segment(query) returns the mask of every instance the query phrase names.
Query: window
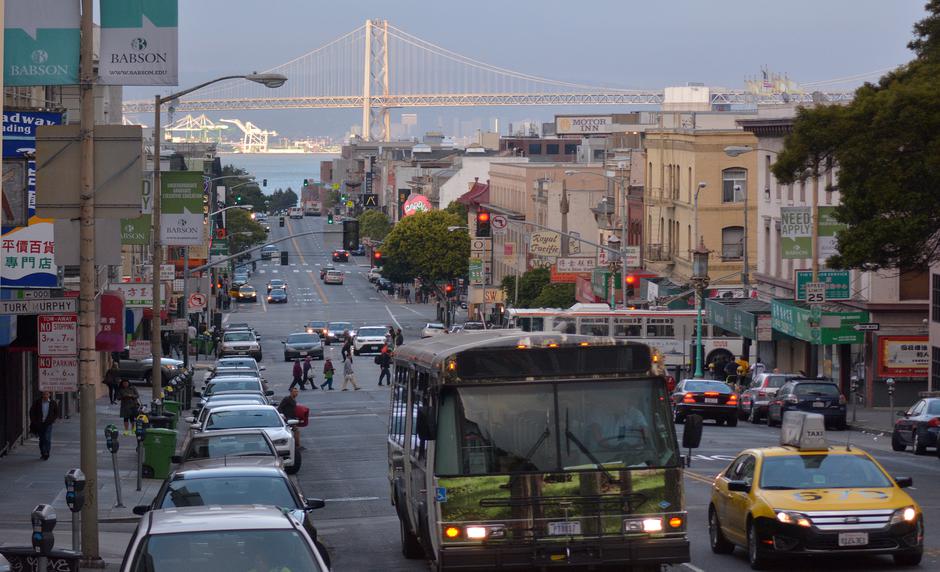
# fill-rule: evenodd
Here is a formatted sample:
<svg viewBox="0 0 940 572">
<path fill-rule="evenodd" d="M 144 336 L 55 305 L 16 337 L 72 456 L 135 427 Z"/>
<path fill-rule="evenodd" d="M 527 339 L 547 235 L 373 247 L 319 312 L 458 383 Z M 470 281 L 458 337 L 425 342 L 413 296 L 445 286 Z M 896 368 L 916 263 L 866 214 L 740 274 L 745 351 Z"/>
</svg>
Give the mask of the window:
<svg viewBox="0 0 940 572">
<path fill-rule="evenodd" d="M 594 318 L 581 318 L 579 321 L 579 334 L 583 335 L 598 336 L 609 336 L 609 327 L 608 318 L 600 317 Z"/>
<path fill-rule="evenodd" d="M 546 144 L 545 150 L 546 149 L 545 153 L 549 155 L 555 155 L 559 154 L 559 144 L 555 143 L 557 144 Z"/>
<path fill-rule="evenodd" d="M 593 152 L 593 160 L 598 161 L 603 161 L 605 158 L 605 150 L 603 149 L 595 149 Z"/>
<path fill-rule="evenodd" d="M 932 288 L 931 297 L 931 318 L 933 322 L 940 322 L 940 274 L 932 274 L 931 277 Z"/>
<path fill-rule="evenodd" d="M 726 203 L 733 202 L 744 202 L 744 195 L 747 191 L 747 170 L 736 168 L 722 170 L 722 202 Z M 735 187 L 740 187 L 736 191 Z"/>
<path fill-rule="evenodd" d="M 391 412 L 389 424 L 389 437 L 391 441 L 403 447 L 406 423 L 407 405 L 408 398 L 407 389 L 407 383 L 409 372 L 407 367 L 397 366 L 395 370 L 395 385 L 393 391 L 393 397 L 391 405 Z"/>
<path fill-rule="evenodd" d="M 538 155 L 542 154 L 541 144 L 537 143 L 530 143 L 528 146 L 528 155 Z"/>
<path fill-rule="evenodd" d="M 613 333 L 614 337 L 623 337 L 640 338 L 642 335 L 642 327 L 640 318 L 614 318 L 614 329 Z"/>
<path fill-rule="evenodd" d="M 675 338 L 673 319 L 671 318 L 647 318 L 646 333 L 646 337 L 651 338 Z"/>
<path fill-rule="evenodd" d="M 899 299 L 903 301 L 906 300 L 924 300 L 929 298 L 930 294 L 929 290 L 931 285 L 927 278 L 927 273 L 915 270 L 902 273 L 898 278 L 899 284 Z"/>
<path fill-rule="evenodd" d="M 564 154 L 567 155 L 575 155 L 577 152 L 577 144 L 571 143 L 566 143 L 564 147 Z"/>
<path fill-rule="evenodd" d="M 421 414 L 431 415 L 430 398 L 428 390 L 430 375 L 426 372 L 420 371 L 412 378 L 411 391 L 411 400 L 413 405 L 414 417 L 412 421 L 412 448 L 411 453 L 413 458 L 422 459 L 425 457 L 426 449 L 426 442 L 417 435 L 416 423 Z"/>
<path fill-rule="evenodd" d="M 743 258 L 743 227 L 735 226 L 722 228 L 722 260 L 738 260 Z"/>
<path fill-rule="evenodd" d="M 769 191 L 771 184 L 772 174 L 771 169 L 772 159 L 770 154 L 765 155 L 764 182 L 764 189 L 767 189 L 767 193 L 764 195 L 766 201 L 770 201 L 770 195 Z M 779 187 L 778 189 L 778 199 L 779 197 Z"/>
</svg>

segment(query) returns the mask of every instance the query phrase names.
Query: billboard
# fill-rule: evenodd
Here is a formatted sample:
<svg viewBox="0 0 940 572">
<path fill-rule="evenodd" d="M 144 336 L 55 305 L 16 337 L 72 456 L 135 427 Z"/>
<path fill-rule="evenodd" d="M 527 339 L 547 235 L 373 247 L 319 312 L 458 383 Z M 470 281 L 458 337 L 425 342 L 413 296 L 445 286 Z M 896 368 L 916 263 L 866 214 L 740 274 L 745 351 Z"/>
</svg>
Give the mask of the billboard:
<svg viewBox="0 0 940 572">
<path fill-rule="evenodd" d="M 6 0 L 4 12 L 4 65 L 3 82 L 5 86 L 74 85 L 79 84 L 80 13 L 78 1 L 46 0 Z"/>
<path fill-rule="evenodd" d="M 882 377 L 889 377 L 893 376 L 926 378 L 928 374 L 930 355 L 928 336 L 878 336 L 878 375 Z"/>
<path fill-rule="evenodd" d="M 783 259 L 803 259 L 812 258 L 812 207 L 781 207 L 781 235 L 780 244 Z"/>
<path fill-rule="evenodd" d="M 196 246 L 204 244 L 203 181 L 203 173 L 196 171 L 172 171 L 161 174 L 161 239 L 166 246 Z"/>
<path fill-rule="evenodd" d="M 113 85 L 178 85 L 178 0 L 100 0 L 101 17 L 99 71 L 99 83 Z"/>
<path fill-rule="evenodd" d="M 610 116 L 556 116 L 556 134 L 560 135 L 565 134 L 608 134 L 612 132 L 613 126 L 613 118 Z"/>
</svg>

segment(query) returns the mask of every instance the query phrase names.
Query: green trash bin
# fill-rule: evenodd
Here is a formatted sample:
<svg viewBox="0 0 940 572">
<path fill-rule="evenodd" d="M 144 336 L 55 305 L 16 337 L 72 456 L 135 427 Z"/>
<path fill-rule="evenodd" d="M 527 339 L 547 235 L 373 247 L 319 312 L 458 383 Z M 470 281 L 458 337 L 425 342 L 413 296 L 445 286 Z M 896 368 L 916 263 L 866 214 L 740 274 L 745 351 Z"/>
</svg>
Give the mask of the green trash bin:
<svg viewBox="0 0 940 572">
<path fill-rule="evenodd" d="M 177 438 L 177 431 L 172 429 L 154 428 L 148 428 L 143 441 L 143 475 L 148 478 L 164 479 L 169 475 L 171 464 L 171 458 L 175 453 Z"/>
<path fill-rule="evenodd" d="M 163 403 L 164 409 L 164 414 L 171 417 L 170 425 L 169 429 L 177 429 L 180 415 L 181 405 L 179 401 L 164 399 Z"/>
</svg>

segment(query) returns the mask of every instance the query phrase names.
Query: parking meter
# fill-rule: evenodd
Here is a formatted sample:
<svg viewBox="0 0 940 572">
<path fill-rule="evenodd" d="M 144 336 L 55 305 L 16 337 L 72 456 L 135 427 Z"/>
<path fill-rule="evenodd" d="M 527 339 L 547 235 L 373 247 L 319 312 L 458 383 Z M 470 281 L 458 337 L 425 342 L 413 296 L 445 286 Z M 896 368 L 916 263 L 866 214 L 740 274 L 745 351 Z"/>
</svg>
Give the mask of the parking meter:
<svg viewBox="0 0 940 572">
<path fill-rule="evenodd" d="M 35 506 L 31 514 L 31 519 L 33 531 L 32 536 L 32 545 L 36 553 L 44 555 L 48 555 L 52 550 L 54 546 L 54 538 L 53 529 L 55 528 L 57 520 L 56 514 L 52 506 L 43 504 Z"/>
<path fill-rule="evenodd" d="M 886 386 L 887 384 L 887 389 L 889 396 L 893 395 L 895 391 L 895 380 L 892 378 L 888 378 L 885 380 Z"/>
<path fill-rule="evenodd" d="M 119 447 L 119 432 L 117 426 L 113 424 L 108 424 L 105 429 L 106 448 L 113 454 L 117 454 Z"/>
<path fill-rule="evenodd" d="M 66 502 L 69 508 L 73 513 L 80 512 L 83 506 L 85 497 L 84 491 L 86 483 L 86 479 L 84 473 L 79 469 L 72 469 L 65 475 L 66 495 Z"/>
<path fill-rule="evenodd" d="M 135 420 L 135 434 L 138 442 L 142 442 L 145 438 L 147 426 L 149 423 L 149 419 L 147 415 L 143 414 L 139 414 Z"/>
</svg>

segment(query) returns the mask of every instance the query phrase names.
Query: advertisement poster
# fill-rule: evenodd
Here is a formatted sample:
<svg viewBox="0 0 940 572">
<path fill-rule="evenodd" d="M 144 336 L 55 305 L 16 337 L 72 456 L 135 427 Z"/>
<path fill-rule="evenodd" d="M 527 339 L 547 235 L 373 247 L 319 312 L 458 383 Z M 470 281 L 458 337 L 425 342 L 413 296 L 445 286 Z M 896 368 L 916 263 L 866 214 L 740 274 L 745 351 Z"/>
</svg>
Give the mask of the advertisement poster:
<svg viewBox="0 0 940 572">
<path fill-rule="evenodd" d="M 161 174 L 161 239 L 166 246 L 198 246 L 204 243 L 203 182 L 203 174 L 196 171 L 170 171 Z"/>
<path fill-rule="evenodd" d="M 98 320 L 98 329 L 95 340 L 95 347 L 96 351 L 122 352 L 125 344 L 125 328 L 124 324 L 125 314 L 124 298 L 120 291 L 106 290 L 99 297 Z"/>
<path fill-rule="evenodd" d="M 878 341 L 879 358 L 878 375 L 884 377 L 910 377 L 925 378 L 928 374 L 930 355 L 928 336 L 879 336 Z"/>
<path fill-rule="evenodd" d="M 836 207 L 830 206 L 819 206 L 818 212 L 819 259 L 825 260 L 838 253 L 837 246 L 836 233 L 848 226 L 835 220 L 834 213 Z"/>
<path fill-rule="evenodd" d="M 4 12 L 4 67 L 3 80 L 4 86 L 74 85 L 79 83 L 80 23 L 80 3 L 76 1 L 48 0 L 6 0 Z"/>
<path fill-rule="evenodd" d="M 99 83 L 111 85 L 178 85 L 178 0 L 100 0 L 101 19 L 99 69 Z"/>
<path fill-rule="evenodd" d="M 812 207 L 781 207 L 781 236 L 780 245 L 783 259 L 806 259 L 812 257 Z"/>
</svg>

